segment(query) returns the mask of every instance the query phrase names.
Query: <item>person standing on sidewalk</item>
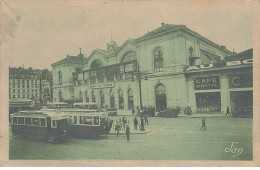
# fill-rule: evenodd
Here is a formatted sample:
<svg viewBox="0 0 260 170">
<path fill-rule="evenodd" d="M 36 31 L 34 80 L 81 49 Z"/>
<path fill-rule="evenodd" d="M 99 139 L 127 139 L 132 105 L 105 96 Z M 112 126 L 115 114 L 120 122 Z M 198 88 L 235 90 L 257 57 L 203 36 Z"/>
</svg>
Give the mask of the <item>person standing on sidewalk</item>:
<svg viewBox="0 0 260 170">
<path fill-rule="evenodd" d="M 226 113 L 225 117 L 226 116 L 229 114 L 231 117 L 231 113 L 229 107 L 227 106 Z"/>
<path fill-rule="evenodd" d="M 132 108 L 132 113 L 133 117 L 135 113 L 135 109 L 133 108 Z"/>
<path fill-rule="evenodd" d="M 130 137 L 130 129 L 128 124 L 126 124 L 126 131 L 127 141 L 129 141 Z"/>
<path fill-rule="evenodd" d="M 206 130 L 206 126 L 205 117 L 204 119 L 203 117 L 202 122 L 201 130 Z"/>
<path fill-rule="evenodd" d="M 144 117 L 145 121 L 145 125 L 149 125 L 148 120 L 148 116 L 146 116 Z"/>
<path fill-rule="evenodd" d="M 115 131 L 116 129 L 117 134 L 116 134 L 118 138 L 120 127 L 119 123 L 118 121 L 115 127 Z"/>
<path fill-rule="evenodd" d="M 137 130 L 138 122 L 137 117 L 135 117 L 134 122 L 134 126 L 135 130 Z"/>
</svg>

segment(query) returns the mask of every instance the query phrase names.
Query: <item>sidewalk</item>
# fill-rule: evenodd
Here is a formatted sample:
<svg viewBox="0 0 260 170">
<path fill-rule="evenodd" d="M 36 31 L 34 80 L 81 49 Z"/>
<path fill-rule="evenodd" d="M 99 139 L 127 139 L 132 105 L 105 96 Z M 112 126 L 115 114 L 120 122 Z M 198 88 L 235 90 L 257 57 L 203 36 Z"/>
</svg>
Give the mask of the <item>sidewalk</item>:
<svg viewBox="0 0 260 170">
<path fill-rule="evenodd" d="M 184 113 L 179 114 L 178 117 L 184 117 L 197 118 L 201 118 L 206 117 L 204 118 L 213 117 L 225 117 L 225 115 L 227 114 L 223 113 L 219 112 L 221 113 L 192 113 L 191 116 L 185 115 L 184 114 Z M 226 117 L 231 117 L 229 116 L 228 116 Z"/>
</svg>

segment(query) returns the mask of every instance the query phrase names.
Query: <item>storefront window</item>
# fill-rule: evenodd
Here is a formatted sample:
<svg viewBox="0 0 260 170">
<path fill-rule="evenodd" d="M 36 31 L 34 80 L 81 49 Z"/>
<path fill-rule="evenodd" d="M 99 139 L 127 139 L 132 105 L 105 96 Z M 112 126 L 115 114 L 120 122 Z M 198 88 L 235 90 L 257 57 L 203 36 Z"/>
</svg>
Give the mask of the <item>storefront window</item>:
<svg viewBox="0 0 260 170">
<path fill-rule="evenodd" d="M 221 110 L 221 100 L 220 93 L 218 92 L 211 92 L 207 93 L 196 93 L 196 101 L 197 111 L 200 112 L 205 113 L 216 112 L 220 112 Z"/>
</svg>

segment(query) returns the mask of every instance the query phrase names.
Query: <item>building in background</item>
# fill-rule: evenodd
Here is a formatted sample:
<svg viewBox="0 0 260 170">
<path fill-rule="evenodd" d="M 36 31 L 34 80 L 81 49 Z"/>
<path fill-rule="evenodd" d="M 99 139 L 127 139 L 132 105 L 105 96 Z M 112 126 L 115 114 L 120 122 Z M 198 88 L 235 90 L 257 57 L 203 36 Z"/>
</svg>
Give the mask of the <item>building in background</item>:
<svg viewBox="0 0 260 170">
<path fill-rule="evenodd" d="M 113 107 L 124 110 L 128 110 L 142 106 L 154 106 L 157 111 L 178 106 L 184 108 L 189 104 L 194 112 L 225 112 L 226 106 L 230 106 L 234 103 L 240 103 L 236 99 L 241 97 L 240 91 L 247 91 L 250 99 L 252 99 L 252 87 L 245 87 L 242 85 L 238 88 L 228 84 L 233 75 L 238 75 L 243 77 L 244 73 L 252 74 L 252 55 L 243 60 L 239 56 L 244 57 L 243 53 L 239 54 L 227 50 L 225 46 L 219 45 L 211 41 L 183 25 L 172 25 L 162 23 L 161 27 L 147 33 L 139 38 L 126 40 L 121 46 L 117 46 L 116 42 L 112 40 L 108 43 L 106 50 L 98 49 L 94 50 L 89 56 L 85 57 L 81 52 L 76 56 L 68 56 L 52 65 L 53 73 L 53 101 L 95 102 L 101 107 Z M 252 79 L 248 79 L 252 84 Z"/>
<path fill-rule="evenodd" d="M 43 104 L 47 102 L 48 101 L 52 101 L 52 73 L 46 69 L 45 70 L 33 69 L 31 67 L 27 69 L 20 67 L 19 68 L 9 67 L 9 107 L 10 111 L 12 110 L 16 111 L 17 109 L 21 109 L 25 108 L 29 106 L 35 106 L 42 103 Z"/>
</svg>

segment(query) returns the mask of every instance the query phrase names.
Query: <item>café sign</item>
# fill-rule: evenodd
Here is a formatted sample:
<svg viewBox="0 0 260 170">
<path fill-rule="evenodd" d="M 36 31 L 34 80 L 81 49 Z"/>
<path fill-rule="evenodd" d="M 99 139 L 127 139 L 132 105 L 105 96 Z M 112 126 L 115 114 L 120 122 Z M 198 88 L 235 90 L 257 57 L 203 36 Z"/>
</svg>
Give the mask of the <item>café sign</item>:
<svg viewBox="0 0 260 170">
<path fill-rule="evenodd" d="M 194 86 L 195 90 L 200 90 L 215 89 L 219 89 L 220 87 L 219 77 L 218 76 L 214 76 L 212 77 L 208 77 L 196 78 L 194 81 Z"/>
<path fill-rule="evenodd" d="M 247 59 L 243 60 L 229 61 L 222 63 L 217 63 L 205 64 L 194 66 L 190 66 L 185 70 L 188 71 L 192 71 L 204 69 L 214 68 L 226 66 L 227 67 L 239 65 L 252 64 L 253 64 L 253 59 Z"/>
</svg>

